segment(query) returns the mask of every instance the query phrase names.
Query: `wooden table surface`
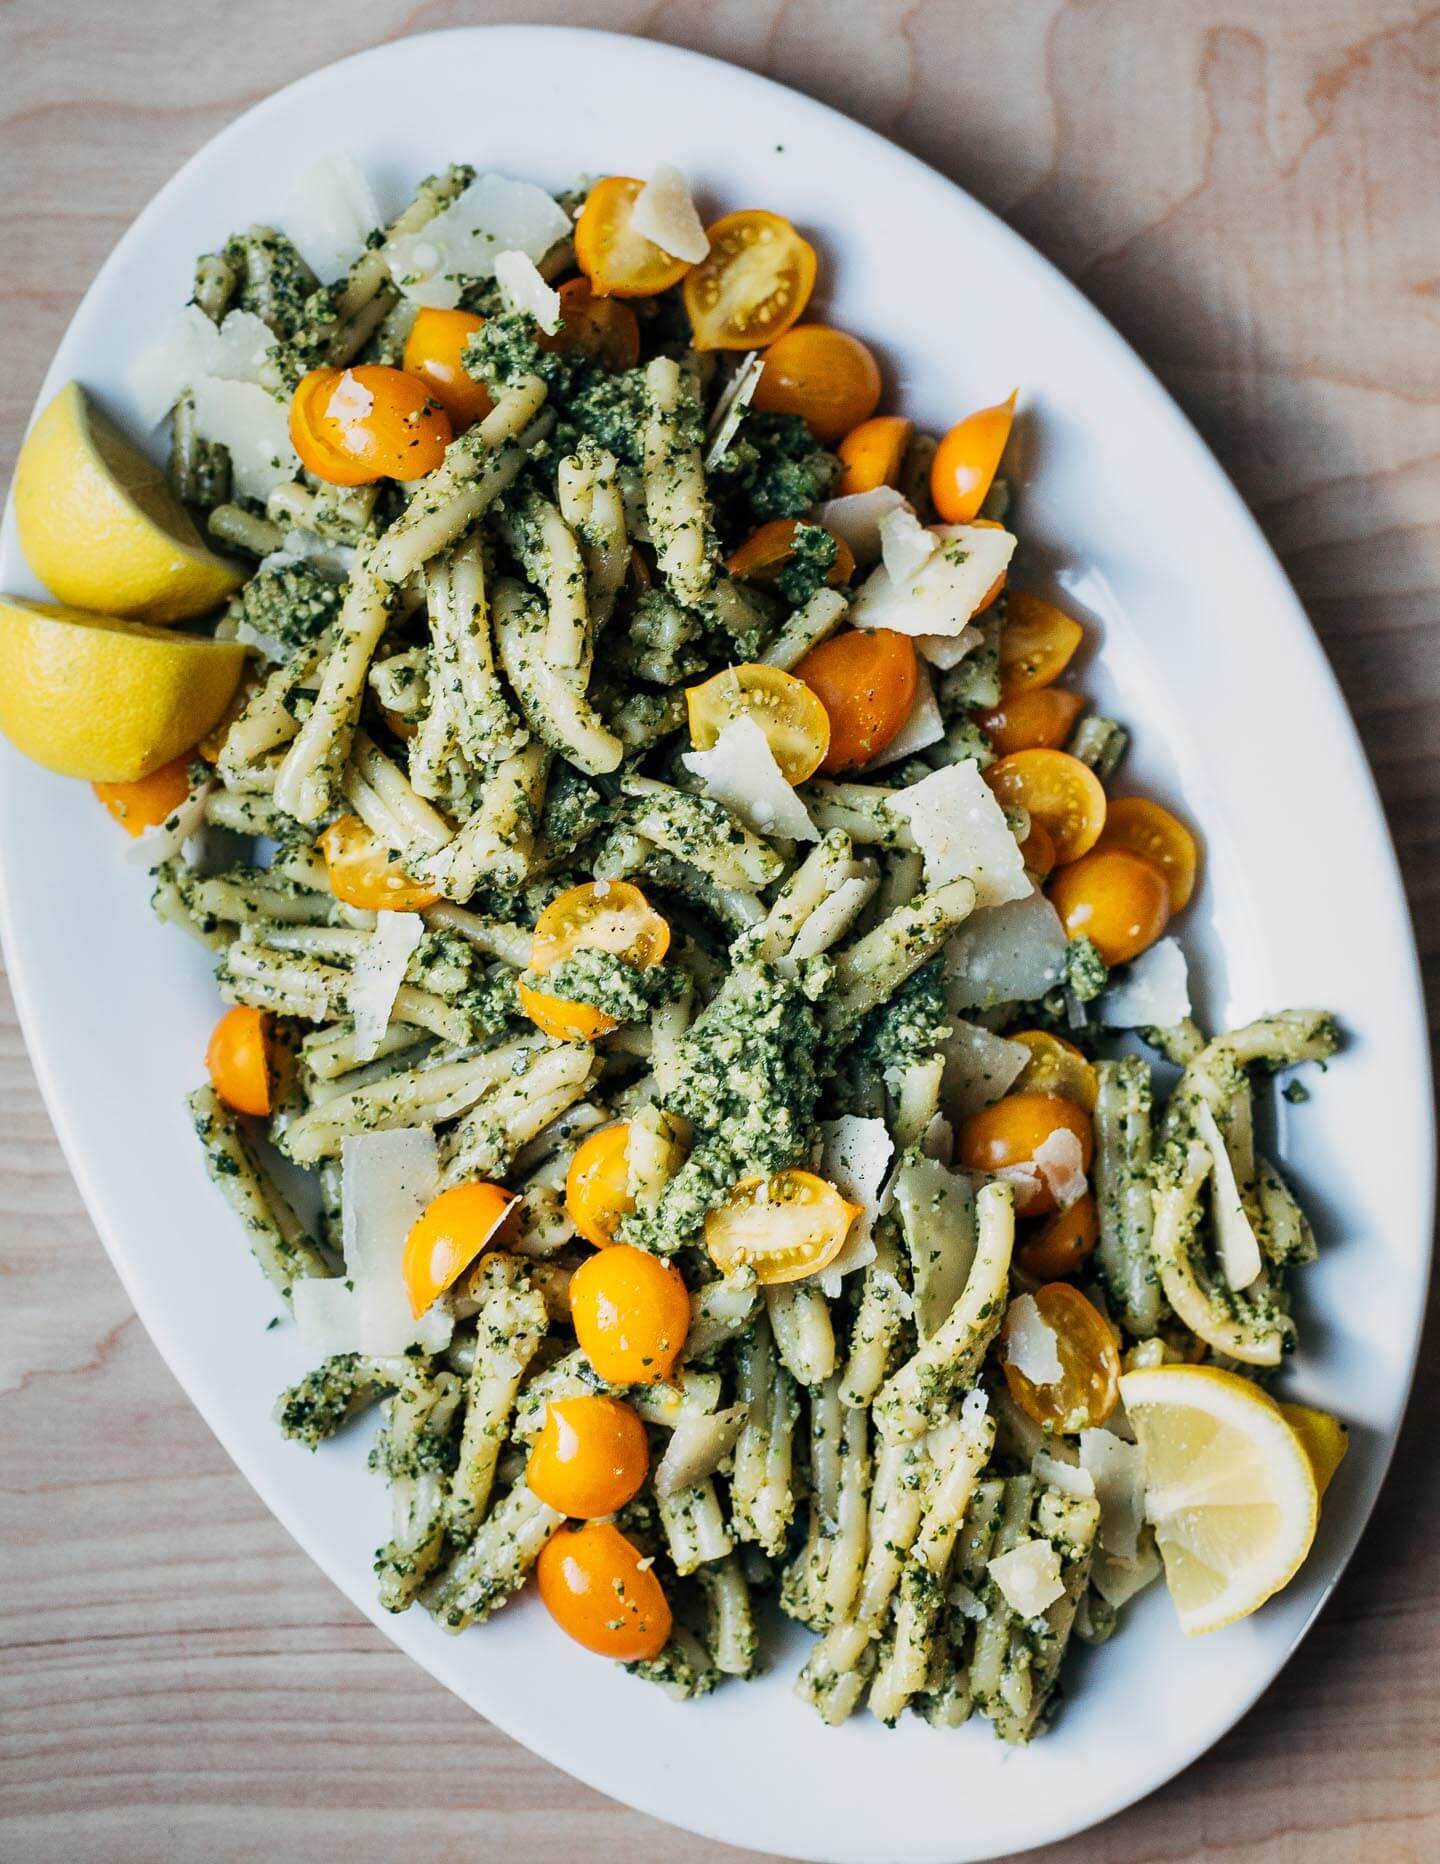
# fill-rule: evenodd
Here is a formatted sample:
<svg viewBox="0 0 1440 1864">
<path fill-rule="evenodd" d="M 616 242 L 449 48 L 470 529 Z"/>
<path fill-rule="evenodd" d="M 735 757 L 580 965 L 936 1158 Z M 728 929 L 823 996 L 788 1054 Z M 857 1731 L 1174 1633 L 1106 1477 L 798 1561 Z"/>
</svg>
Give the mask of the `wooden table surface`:
<svg viewBox="0 0 1440 1864">
<path fill-rule="evenodd" d="M 1244 491 L 1306 602 L 1356 715 L 1384 794 L 1435 987 L 1440 889 L 1440 247 L 1440 14 L 1420 0 L 645 0 L 555 0 L 528 8 L 441 0 L 8 0 L 0 9 L 0 300 L 0 458 L 8 465 L 52 349 L 96 268 L 139 208 L 196 148 L 266 92 L 336 57 L 410 32 L 524 15 L 659 36 L 771 73 L 872 123 L 956 178 L 1060 264 L 1164 377 Z M 511 1858 L 699 1861 L 737 1854 L 671 1831 L 565 1779 L 474 1716 L 363 1621 L 271 1519 L 207 1431 L 147 1340 L 96 1240 L 52 1135 L 8 1000 L 0 1004 L 0 1481 L 0 1857 L 26 1860 Z M 1362 1550 L 1303 1651 L 1241 1727 L 1181 1779 L 1050 1860 L 1440 1858 L 1440 1439 L 1425 1377 L 1396 1464 Z"/>
</svg>

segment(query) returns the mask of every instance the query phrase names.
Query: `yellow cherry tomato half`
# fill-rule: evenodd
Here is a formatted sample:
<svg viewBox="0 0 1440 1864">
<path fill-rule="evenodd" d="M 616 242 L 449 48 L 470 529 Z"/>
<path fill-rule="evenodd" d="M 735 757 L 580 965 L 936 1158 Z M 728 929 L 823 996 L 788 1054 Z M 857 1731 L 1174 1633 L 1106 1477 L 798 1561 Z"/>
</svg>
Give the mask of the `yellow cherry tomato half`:
<svg viewBox="0 0 1440 1864">
<path fill-rule="evenodd" d="M 470 337 L 483 326 L 483 318 L 466 310 L 428 307 L 420 308 L 405 344 L 402 360 L 403 371 L 419 379 L 445 411 L 457 432 L 486 417 L 493 410 L 493 399 L 485 385 L 470 375 L 463 366 L 463 352 Z"/>
<path fill-rule="evenodd" d="M 514 1194 L 491 1182 L 466 1182 L 447 1189 L 430 1202 L 409 1231 L 402 1256 L 402 1269 L 413 1316 L 418 1319 L 449 1286 L 476 1260 L 504 1222 L 514 1200 Z"/>
<path fill-rule="evenodd" d="M 800 521 L 795 519 L 774 519 L 763 524 L 742 543 L 727 561 L 726 567 L 733 577 L 772 582 L 794 554 L 794 540 Z M 833 586 L 849 583 L 855 574 L 855 560 L 851 549 L 844 539 L 831 532 L 836 546 L 835 560 L 826 576 L 826 583 Z"/>
<path fill-rule="evenodd" d="M 1036 1029 L 1007 1033 L 1006 1039 L 1024 1046 L 1030 1056 L 1015 1084 L 1016 1090 L 1056 1095 L 1074 1102 L 1089 1114 L 1093 1114 L 1098 1096 L 1098 1077 L 1094 1068 L 1077 1047 L 1050 1032 Z"/>
<path fill-rule="evenodd" d="M 635 298 L 655 295 L 678 283 L 691 269 L 688 262 L 673 257 L 632 227 L 634 205 L 645 184 L 636 178 L 615 176 L 598 181 L 590 192 L 575 225 L 576 260 L 596 295 Z"/>
<path fill-rule="evenodd" d="M 832 637 L 809 651 L 794 668 L 794 675 L 816 694 L 829 720 L 829 746 L 819 768 L 828 776 L 859 768 L 881 753 L 892 741 L 910 715 L 918 685 L 918 659 L 912 638 L 891 629 L 850 629 Z"/>
<path fill-rule="evenodd" d="M 1017 1265 L 1024 1273 L 1041 1282 L 1059 1280 L 1076 1273 L 1093 1253 L 1098 1241 L 1098 1213 L 1094 1196 L 1087 1192 L 1073 1204 L 1045 1219 L 1017 1251 Z"/>
<path fill-rule="evenodd" d="M 811 297 L 818 265 L 814 249 L 784 217 L 757 209 L 727 214 L 708 229 L 709 255 L 685 275 L 683 294 L 696 350 L 748 350 L 770 346 L 799 320 Z"/>
<path fill-rule="evenodd" d="M 537 920 L 531 951 L 531 969 L 542 974 L 584 949 L 601 950 L 641 970 L 660 963 L 670 946 L 670 927 L 637 886 L 621 880 L 582 883 L 565 891 L 543 909 Z"/>
<path fill-rule="evenodd" d="M 883 391 L 879 365 L 870 349 L 855 336 L 824 324 L 798 324 L 774 341 L 765 352 L 763 368 L 750 404 L 756 411 L 792 414 L 801 417 L 823 445 L 835 444 L 873 413 Z"/>
<path fill-rule="evenodd" d="M 630 1126 L 626 1121 L 601 1128 L 587 1136 L 575 1152 L 567 1172 L 565 1198 L 567 1211 L 582 1237 L 600 1249 L 611 1245 L 620 1222 L 635 1208 L 628 1184 L 628 1149 Z"/>
<path fill-rule="evenodd" d="M 212 1032 L 206 1051 L 206 1064 L 217 1096 L 228 1106 L 241 1113 L 264 1117 L 272 1111 L 274 1068 L 268 1013 L 250 1006 L 236 1005 L 223 1015 Z"/>
<path fill-rule="evenodd" d="M 836 449 L 843 469 L 833 496 L 848 496 L 896 484 L 914 431 L 912 422 L 904 417 L 889 415 L 864 420 L 843 437 Z"/>
<path fill-rule="evenodd" d="M 342 902 L 366 910 L 416 911 L 435 903 L 440 894 L 412 879 L 385 843 L 356 815 L 338 817 L 320 836 L 320 845 L 326 864 L 331 890 Z"/>
<path fill-rule="evenodd" d="M 1098 848 L 1057 872 L 1049 882 L 1049 896 L 1070 938 L 1090 937 L 1107 965 L 1118 965 L 1136 957 L 1163 936 L 1171 914 L 1170 893 L 1165 874 L 1155 862 L 1121 847 Z"/>
<path fill-rule="evenodd" d="M 1000 642 L 1000 676 L 1002 702 L 1020 692 L 1050 686 L 1062 673 L 1083 640 L 1083 628 L 1054 604 L 1029 592 L 1012 591 L 1008 598 Z"/>
<path fill-rule="evenodd" d="M 159 826 L 185 801 L 189 793 L 188 769 L 191 756 L 187 753 L 160 767 L 146 776 L 133 781 L 112 783 L 97 782 L 92 785 L 94 794 L 131 837 L 139 837 L 147 828 Z"/>
<path fill-rule="evenodd" d="M 664 1259 L 628 1244 L 616 1243 L 598 1250 L 577 1269 L 570 1284 L 571 1313 L 577 1339 L 596 1373 L 609 1384 L 659 1383 L 667 1378 L 684 1345 L 690 1322 L 689 1297 L 679 1271 Z"/>
<path fill-rule="evenodd" d="M 1010 1167 L 1033 1164 L 1036 1151 L 1059 1130 L 1071 1132 L 1079 1143 L 1082 1168 L 1088 1172 L 1093 1156 L 1093 1129 L 1089 1115 L 1072 1101 L 1055 1095 L 1031 1092 L 1013 1092 L 967 1118 L 961 1126 L 956 1153 L 967 1170 L 996 1174 Z M 1016 1184 L 1015 1207 L 1020 1215 L 1044 1215 L 1056 1208 L 1055 1198 L 1042 1174 L 1032 1182 Z"/>
<path fill-rule="evenodd" d="M 561 326 L 555 333 L 540 333 L 535 340 L 541 349 L 554 352 L 581 352 L 607 370 L 618 373 L 635 367 L 640 356 L 640 332 L 635 313 L 620 298 L 597 295 L 588 279 L 582 277 L 569 280 L 559 287 Z"/>
<path fill-rule="evenodd" d="M 424 382 L 403 370 L 381 365 L 359 365 L 340 371 L 314 371 L 300 382 L 292 399 L 291 438 L 304 464 L 320 478 L 343 484 L 369 483 L 386 478 L 412 482 L 438 467 L 454 434 L 450 419 Z"/>
<path fill-rule="evenodd" d="M 977 411 L 948 431 L 940 442 L 931 465 L 931 495 L 940 518 L 946 523 L 969 523 L 976 519 L 992 484 L 1010 434 L 1018 391 L 1013 391 L 1003 403 Z"/>
<path fill-rule="evenodd" d="M 699 685 L 685 689 L 691 739 L 697 751 L 712 749 L 727 724 L 740 717 L 749 717 L 761 728 L 784 778 L 793 785 L 802 782 L 820 768 L 829 748 L 831 727 L 825 706 L 808 684 L 794 674 L 760 663 L 748 663 L 726 669 Z"/>
<path fill-rule="evenodd" d="M 1047 830 L 1039 822 L 1032 822 L 1027 836 L 1020 846 L 1025 868 L 1037 883 L 1042 885 L 1056 866 L 1056 853 L 1054 841 Z"/>
<path fill-rule="evenodd" d="M 1032 749 L 1012 753 L 987 766 L 983 776 L 1002 804 L 1025 809 L 1033 822 L 1038 821 L 1051 837 L 1058 865 L 1075 861 L 1095 847 L 1106 820 L 1106 796 L 1100 781 L 1086 764 L 1062 750 Z"/>
<path fill-rule="evenodd" d="M 808 1171 L 791 1168 L 769 1176 L 744 1180 L 733 1188 L 725 1202 L 706 1216 L 704 1233 L 707 1251 L 724 1276 L 749 1265 L 763 1286 L 792 1282 L 822 1271 L 838 1256 L 860 1207 L 847 1201 L 833 1184 Z"/>
<path fill-rule="evenodd" d="M 543 1547 L 535 1566 L 540 1597 L 557 1625 L 585 1649 L 620 1662 L 637 1662 L 656 1657 L 668 1641 L 673 1623 L 670 1608 L 652 1565 L 626 1536 L 609 1522 L 595 1521 L 576 1528 L 561 1528 Z"/>
<path fill-rule="evenodd" d="M 1192 832 L 1168 810 L 1144 798 L 1124 797 L 1109 802 L 1105 827 L 1098 846 L 1103 848 L 1120 847 L 1153 861 L 1164 873 L 1169 890 L 1171 914 L 1179 913 L 1193 894 L 1198 864 L 1198 847 Z"/>
<path fill-rule="evenodd" d="M 1102 1425 L 1118 1401 L 1121 1364 L 1114 1332 L 1098 1310 L 1072 1284 L 1055 1279 L 1038 1288 L 1034 1297 L 1043 1320 L 1053 1331 L 1063 1374 L 1055 1383 L 1036 1385 L 1002 1356 L 1006 1381 L 1014 1401 L 1034 1422 L 1063 1435 Z"/>
<path fill-rule="evenodd" d="M 997 756 L 1028 749 L 1062 747 L 1085 704 L 1084 696 L 1064 688 L 1046 687 L 1017 692 L 997 706 L 978 714 L 977 721 L 986 734 Z"/>
<path fill-rule="evenodd" d="M 607 1395 L 584 1395 L 547 1402 L 543 1424 L 527 1462 L 526 1483 L 538 1499 L 568 1516 L 586 1520 L 615 1513 L 634 1497 L 645 1480 L 650 1457 L 643 1421 L 633 1407 Z"/>
</svg>

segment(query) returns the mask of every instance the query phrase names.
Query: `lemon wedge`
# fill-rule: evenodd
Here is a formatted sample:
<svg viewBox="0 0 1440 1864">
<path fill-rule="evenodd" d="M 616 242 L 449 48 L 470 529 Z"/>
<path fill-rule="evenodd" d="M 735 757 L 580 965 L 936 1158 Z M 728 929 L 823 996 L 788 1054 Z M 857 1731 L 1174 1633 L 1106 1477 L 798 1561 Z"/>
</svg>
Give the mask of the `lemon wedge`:
<svg viewBox="0 0 1440 1864">
<path fill-rule="evenodd" d="M 89 399 L 78 383 L 70 382 L 48 405 L 23 444 L 15 472 L 15 504 L 20 543 L 34 572 L 60 603 L 159 624 L 194 618 L 213 610 L 244 581 L 244 568 L 211 552 L 160 470 Z"/>
<path fill-rule="evenodd" d="M 1300 1404 L 1281 1402 L 1278 1408 L 1299 1438 L 1311 1462 L 1319 1497 L 1323 1499 L 1333 1477 L 1349 1447 L 1348 1433 L 1345 1425 L 1333 1414 Z"/>
<path fill-rule="evenodd" d="M 1172 1600 L 1187 1636 L 1217 1629 L 1253 1612 L 1293 1577 L 1312 1545 L 1318 1513 L 1317 1482 L 1304 1444 L 1274 1401 L 1254 1384 L 1232 1373 L 1209 1367 L 1169 1365 L 1130 1372 L 1120 1380 L 1121 1397 L 1145 1458 L 1146 1518 L 1153 1524 Z"/>
<path fill-rule="evenodd" d="M 0 596 L 0 728 L 24 753 L 58 774 L 99 782 L 130 782 L 147 775 L 194 745 L 221 719 L 238 685 L 246 658 L 243 646 L 12 596 Z"/>
</svg>

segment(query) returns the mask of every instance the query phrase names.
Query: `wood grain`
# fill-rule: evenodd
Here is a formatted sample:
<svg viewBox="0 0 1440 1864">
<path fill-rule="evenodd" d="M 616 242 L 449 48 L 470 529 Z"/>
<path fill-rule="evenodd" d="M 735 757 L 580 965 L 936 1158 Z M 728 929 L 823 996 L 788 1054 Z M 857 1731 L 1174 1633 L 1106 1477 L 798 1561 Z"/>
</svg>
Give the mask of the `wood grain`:
<svg viewBox="0 0 1440 1864">
<path fill-rule="evenodd" d="M 928 158 L 995 208 L 1064 268 L 1160 371 L 1243 489 L 1304 597 L 1362 728 L 1401 853 L 1435 1000 L 1440 892 L 1440 522 L 1440 275 L 1434 206 L 1440 174 L 1440 13 L 1406 0 L 663 0 L 549 0 L 524 14 L 648 34 L 734 59 L 840 105 Z M 720 1859 L 724 1849 L 676 1834 L 569 1782 L 473 1716 L 363 1623 L 261 1508 L 155 1356 L 95 1240 L 49 1128 L 7 999 L 0 1011 L 0 1430 L 5 1488 L 0 1580 L 0 1855 L 18 1860 L 507 1858 Z M 10 0 L 0 10 L 0 300 L 0 456 L 9 461 L 54 342 L 101 259 L 148 196 L 213 132 L 269 90 L 341 54 L 415 31 L 515 15 L 510 5 L 340 0 L 128 0 Z M 1302 1653 L 1238 1730 L 1178 1781 L 1099 1831 L 1044 1856 L 1106 1864 L 1192 1859 L 1416 1861 L 1440 1856 L 1440 1447 L 1433 1404 L 1419 1402 L 1362 1552 Z"/>
</svg>

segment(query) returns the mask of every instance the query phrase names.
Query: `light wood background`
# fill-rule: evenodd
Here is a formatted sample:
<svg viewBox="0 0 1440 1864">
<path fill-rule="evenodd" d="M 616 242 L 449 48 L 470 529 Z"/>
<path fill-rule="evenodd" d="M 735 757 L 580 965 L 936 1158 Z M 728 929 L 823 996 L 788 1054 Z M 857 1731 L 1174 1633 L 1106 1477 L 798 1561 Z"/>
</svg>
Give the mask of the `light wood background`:
<svg viewBox="0 0 1440 1864">
<path fill-rule="evenodd" d="M 1418 0 L 566 0 L 525 7 L 431 0 L 5 0 L 0 6 L 0 456 L 7 468 L 51 350 L 98 265 L 140 206 L 205 139 L 274 87 L 352 50 L 421 30 L 519 16 L 618 28 L 682 43 L 773 74 L 879 127 L 959 180 L 1059 263 L 1163 375 L 1246 494 L 1300 589 L 1355 711 L 1385 796 L 1435 989 L 1440 889 L 1440 241 L 1440 13 Z M 502 1859 L 717 1860 L 735 1854 L 663 1828 L 561 1777 L 466 1710 L 362 1621 L 266 1513 L 192 1410 L 142 1332 L 94 1236 L 49 1129 L 7 998 L 0 1006 L 0 1853 L 11 1860 Z M 1425 1374 L 1397 1464 L 1361 1553 L 1302 1653 L 1238 1730 L 1183 1778 L 1095 1833 L 1045 1854 L 1052 1861 L 1440 1859 L 1440 1436 Z M 1317 891 L 1317 911 L 1334 910 L 1333 878 Z"/>
</svg>

